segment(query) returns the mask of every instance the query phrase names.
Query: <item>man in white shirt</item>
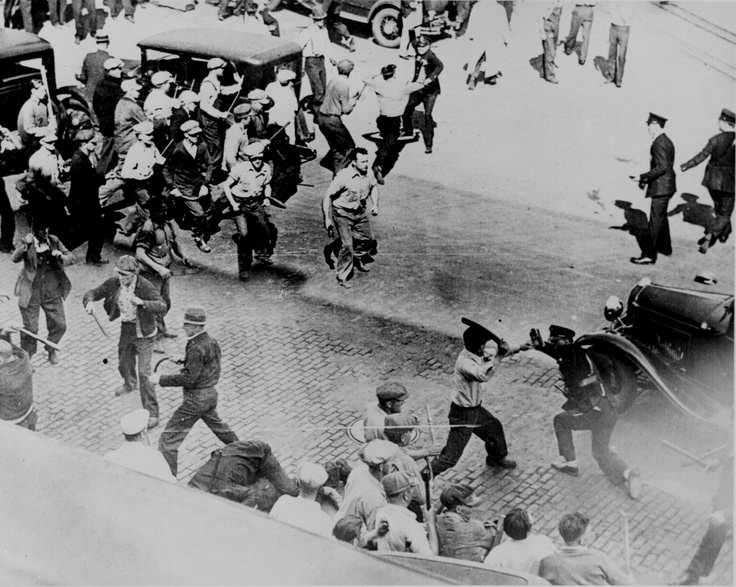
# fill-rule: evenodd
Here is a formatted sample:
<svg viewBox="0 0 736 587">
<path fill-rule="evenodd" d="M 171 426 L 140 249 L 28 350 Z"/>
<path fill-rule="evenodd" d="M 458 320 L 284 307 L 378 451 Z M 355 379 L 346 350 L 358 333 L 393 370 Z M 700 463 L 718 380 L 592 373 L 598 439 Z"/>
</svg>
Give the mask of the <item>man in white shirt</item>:
<svg viewBox="0 0 736 587">
<path fill-rule="evenodd" d="M 631 23 L 633 14 L 632 8 L 633 2 L 624 1 L 614 3 L 610 6 L 604 2 L 603 9 L 608 11 L 611 18 L 611 22 L 609 34 L 609 49 L 608 62 L 609 68 L 606 76 L 609 82 L 614 82 L 617 87 L 621 87 L 625 64 Z"/>
<path fill-rule="evenodd" d="M 309 80 L 312 92 L 313 109 L 315 113 L 323 100 L 327 83 L 326 79 L 325 58 L 329 58 L 330 44 L 328 32 L 325 26 L 326 15 L 321 6 L 315 6 L 312 11 L 311 17 L 313 21 L 312 25 L 304 29 L 299 37 L 298 42 L 302 49 L 305 60 L 304 66 L 305 72 Z M 334 63 L 334 59 L 330 58 L 330 62 Z"/>
<path fill-rule="evenodd" d="M 299 467 L 298 474 L 299 494 L 296 498 L 289 495 L 282 495 L 275 503 L 269 515 L 273 519 L 282 521 L 291 525 L 322 536 L 328 537 L 332 536 L 332 521 L 329 515 L 323 511 L 316 499 L 319 490 L 328 479 L 328 474 L 322 466 L 304 461 Z"/>
<path fill-rule="evenodd" d="M 104 457 L 108 461 L 116 464 L 162 480 L 174 484 L 176 480 L 172 475 L 162 453 L 150 447 L 150 441 L 147 431 L 150 415 L 146 409 L 138 409 L 125 415 L 121 420 L 121 429 L 126 441 L 118 448 L 107 453 Z"/>
<path fill-rule="evenodd" d="M 207 61 L 208 73 L 200 85 L 199 97 L 200 111 L 200 124 L 202 128 L 203 139 L 216 170 L 220 167 L 223 155 L 222 147 L 224 136 L 224 125 L 229 113 L 221 103 L 221 96 L 229 96 L 237 93 L 241 89 L 242 78 L 235 70 L 233 74 L 234 84 L 223 86 L 220 80 L 224 73 L 227 63 L 219 57 L 213 57 Z"/>
<path fill-rule="evenodd" d="M 277 80 L 268 84 L 265 90 L 266 94 L 273 100 L 273 105 L 269 111 L 269 124 L 273 124 L 285 127 L 284 133 L 288 138 L 290 143 L 294 145 L 296 136 L 295 131 L 295 118 L 299 107 L 297 98 L 294 90 L 293 83 L 296 78 L 296 73 L 289 69 L 281 69 L 276 74 Z"/>
<path fill-rule="evenodd" d="M 134 194 L 137 204 L 137 217 L 134 221 L 134 226 L 128 227 L 126 232 L 131 233 L 146 219 L 150 216 L 148 209 L 149 200 L 156 195 L 153 185 L 154 173 L 157 166 L 162 166 L 166 161 L 155 145 L 153 136 L 154 128 L 153 123 L 149 121 L 143 121 L 133 128 L 136 134 L 137 142 L 133 144 L 125 157 L 120 174 L 125 181 L 125 190 Z"/>
<path fill-rule="evenodd" d="M 517 507 L 513 509 L 505 516 L 503 524 L 504 532 L 512 540 L 504 542 L 491 550 L 485 559 L 483 563 L 493 568 L 534 574 L 538 573 L 540 561 L 546 557 L 556 553 L 556 548 L 551 539 L 542 535 L 532 534 L 532 520 L 524 508 Z"/>
<path fill-rule="evenodd" d="M 173 76 L 168 71 L 158 71 L 151 76 L 152 89 L 144 102 L 144 111 L 147 117 L 151 120 L 165 120 L 167 124 L 171 117 L 173 110 L 180 106 L 180 101 L 170 96 L 169 93 L 174 82 Z"/>
</svg>

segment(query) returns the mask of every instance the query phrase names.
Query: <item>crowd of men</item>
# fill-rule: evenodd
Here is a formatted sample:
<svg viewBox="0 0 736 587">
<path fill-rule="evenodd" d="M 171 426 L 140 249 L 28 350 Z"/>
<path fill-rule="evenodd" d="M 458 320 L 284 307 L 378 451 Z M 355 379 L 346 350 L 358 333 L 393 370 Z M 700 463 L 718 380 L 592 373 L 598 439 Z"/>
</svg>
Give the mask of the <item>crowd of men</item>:
<svg viewBox="0 0 736 587">
<path fill-rule="evenodd" d="M 19 348 L 0 339 L 0 391 L 14 400 L 0 402 L 0 418 L 34 430 L 37 416 L 30 391 L 30 359 L 43 341 L 51 364 L 58 364 L 57 346 L 66 331 L 64 304 L 72 288 L 63 268 L 75 260 L 71 251 L 87 242 L 86 263 L 103 266 L 104 225 L 100 201 L 104 191 L 120 190 L 135 207 L 120 230 L 132 237 L 133 254 L 119 257 L 112 276 L 84 294 L 81 304 L 93 316 L 100 300 L 110 321 L 120 319 L 118 367 L 123 382 L 116 396 L 139 390 L 142 409 L 124 417 L 120 426 L 126 442 L 106 458 L 170 482 L 177 480 L 179 446 L 200 418 L 225 445 L 189 484 L 271 513 L 271 517 L 318 534 L 377 551 L 407 551 L 484 562 L 494 568 L 538 574 L 554 584 L 622 584 L 634 581 L 603 553 L 580 545 L 590 520 L 579 511 L 563 516 L 558 527 L 564 546 L 532 532 L 532 519 L 524 507 L 515 507 L 494 523 L 475 520 L 470 511 L 479 501 L 469 486 L 448 484 L 434 504 L 429 491 L 434 477 L 455 466 L 473 435 L 484 441 L 489 468 L 512 469 L 502 423 L 482 404 L 487 384 L 504 358 L 534 348 L 557 359 L 566 387 L 574 398 L 553 421 L 561 459 L 551 465 L 562 474 L 579 475 L 571 430 L 590 430 L 594 457 L 608 478 L 636 500 L 641 492 L 639 473 L 608 447 L 617 415 L 598 380 L 594 405 L 573 391 L 590 385 L 591 374 L 573 365 L 570 353 L 574 332 L 554 326 L 547 341 L 533 340 L 513 349 L 469 319 L 455 369 L 446 446 L 418 450 L 407 447 L 417 420 L 400 412 L 408 391 L 396 381 L 380 386 L 365 421 L 366 443 L 359 452 L 362 463 L 351 470 L 343 463 L 301 463 L 293 480 L 284 472 L 268 444 L 259 440 L 241 441 L 216 412 L 221 348 L 206 331 L 206 310 L 190 307 L 185 314 L 186 354 L 178 374 L 151 373 L 151 361 L 158 339 L 173 337 L 164 320 L 172 305 L 170 279 L 174 257 L 188 266 L 173 220 L 204 254 L 211 251 L 208 241 L 226 218 L 234 221 L 239 279 L 248 281 L 254 264 L 271 265 L 278 234 L 268 207 L 284 205 L 273 196 L 275 172 L 313 139 L 316 125 L 330 147 L 322 162 L 334 175 L 320 205 L 329 240 L 322 253 L 341 287 L 348 288 L 355 271 L 368 272 L 379 248 L 370 223 L 379 212 L 379 189 L 397 162 L 403 143 L 417 140 L 414 111 L 422 106 L 421 134 L 427 156 L 433 153 L 435 125 L 432 115 L 444 66 L 427 39 L 404 28 L 399 57 L 415 60 L 411 79 L 398 79 L 396 64 L 387 64 L 357 92 L 350 82 L 354 62 L 332 57 L 331 42 L 355 51 L 355 43 L 339 18 L 339 1 L 312 8 L 311 23 L 299 36 L 312 93 L 310 109 L 303 111 L 294 89 L 296 72 L 282 68 L 268 86 L 239 99 L 242 79 L 221 57 L 210 58 L 197 92 L 181 88 L 167 71 L 153 73 L 145 100 L 140 100 L 144 85 L 124 74 L 124 63 L 108 53 L 109 38 L 86 20 L 99 48 L 85 58 L 79 77 L 92 108 L 91 125 L 76 133 L 73 156 L 66 162 L 57 150 L 58 130 L 43 82 L 35 81 L 18 117 L 18 138 L 28 158 L 28 173 L 20 185 L 32 230 L 14 246 L 15 224 L 5 193 L 0 194 L 0 244 L 22 268 L 16 287 L 22 324 Z M 514 2 L 468 2 L 455 24 L 457 34 L 467 33 L 474 49 L 467 81 L 468 89 L 500 83 L 505 63 Z M 648 236 L 633 264 L 651 264 L 671 250 L 666 206 L 676 191 L 673 142 L 664 133 L 666 118 L 653 113 L 646 122 L 653 138 L 650 169 L 634 178 L 652 201 Z M 725 107 L 718 118 L 719 131 L 700 153 L 680 166 L 683 172 L 709 159 L 703 183 L 714 201 L 715 217 L 698 243 L 701 253 L 730 236 L 734 197 L 734 130 L 736 115 Z M 379 141 L 375 157 L 357 145 L 344 122 L 367 87 L 377 95 Z M 691 583 L 710 572 L 727 534 L 729 517 L 722 498 L 702 545 L 681 581 Z M 540 31 L 543 53 L 539 75 L 556 84 L 555 62 L 563 5 L 555 0 L 544 7 Z M 626 3 L 614 3 L 610 36 L 610 81 L 621 88 L 630 24 Z M 575 4 L 563 50 L 585 65 L 596 3 Z M 155 385 L 183 388 L 184 402 L 168 419 L 156 450 L 148 446 L 147 430 L 158 426 L 160 417 Z M 249 0 L 232 8 L 223 0 L 218 15 L 257 14 L 273 34 L 279 27 Z M 402 2 L 405 24 L 422 13 L 421 2 Z M 110 8 L 112 17 L 122 10 L 132 22 L 135 3 L 115 1 Z M 75 2 L 75 13 L 89 18 L 96 8 Z M 39 311 L 46 315 L 47 338 L 39 338 Z M 337 76 L 327 80 L 325 59 L 337 66 Z M 58 3 L 49 3 L 52 24 L 59 22 Z M 24 20 L 28 0 L 19 0 Z M 77 23 L 76 38 L 87 35 Z"/>
</svg>

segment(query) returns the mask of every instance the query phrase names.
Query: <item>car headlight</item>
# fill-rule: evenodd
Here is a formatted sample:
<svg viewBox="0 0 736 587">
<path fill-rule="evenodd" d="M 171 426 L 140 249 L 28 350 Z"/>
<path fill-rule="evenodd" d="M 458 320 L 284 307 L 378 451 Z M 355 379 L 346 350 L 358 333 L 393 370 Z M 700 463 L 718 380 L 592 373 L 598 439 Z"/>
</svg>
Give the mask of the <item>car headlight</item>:
<svg viewBox="0 0 736 587">
<path fill-rule="evenodd" d="M 604 316 L 607 320 L 612 322 L 621 316 L 623 312 L 624 308 L 622 301 L 616 296 L 610 296 L 607 301 L 604 308 Z"/>
</svg>

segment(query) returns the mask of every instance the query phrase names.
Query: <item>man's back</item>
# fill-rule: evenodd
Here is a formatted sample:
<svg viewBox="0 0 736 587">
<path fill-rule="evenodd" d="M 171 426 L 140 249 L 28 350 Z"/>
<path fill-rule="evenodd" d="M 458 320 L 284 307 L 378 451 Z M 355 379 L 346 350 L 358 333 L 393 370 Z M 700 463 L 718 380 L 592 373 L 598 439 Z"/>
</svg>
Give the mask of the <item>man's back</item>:
<svg viewBox="0 0 736 587">
<path fill-rule="evenodd" d="M 554 585 L 623 585 L 632 584 L 630 579 L 605 553 L 584 547 L 565 547 L 560 548 L 559 553 L 546 557 L 540 562 L 539 575 Z"/>
</svg>

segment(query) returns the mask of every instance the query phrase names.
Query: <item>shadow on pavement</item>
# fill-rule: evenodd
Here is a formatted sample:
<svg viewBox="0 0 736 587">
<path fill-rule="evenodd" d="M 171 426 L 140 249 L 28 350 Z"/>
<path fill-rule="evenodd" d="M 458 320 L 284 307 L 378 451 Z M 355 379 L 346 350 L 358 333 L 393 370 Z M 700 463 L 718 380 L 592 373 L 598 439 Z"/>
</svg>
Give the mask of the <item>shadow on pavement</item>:
<svg viewBox="0 0 736 587">
<path fill-rule="evenodd" d="M 624 211 L 624 224 L 620 226 L 610 226 L 609 229 L 627 231 L 636 238 L 637 244 L 641 250 L 645 250 L 645 243 L 649 233 L 648 224 L 648 219 L 646 213 L 638 209 L 634 208 L 630 202 L 622 200 L 615 200 L 614 205 Z"/>
<path fill-rule="evenodd" d="M 714 217 L 713 207 L 709 205 L 698 203 L 698 196 L 688 193 L 684 193 L 680 195 L 683 202 L 667 213 L 668 217 L 672 217 L 681 214 L 683 222 L 699 226 L 705 229 L 709 229 Z"/>
</svg>

